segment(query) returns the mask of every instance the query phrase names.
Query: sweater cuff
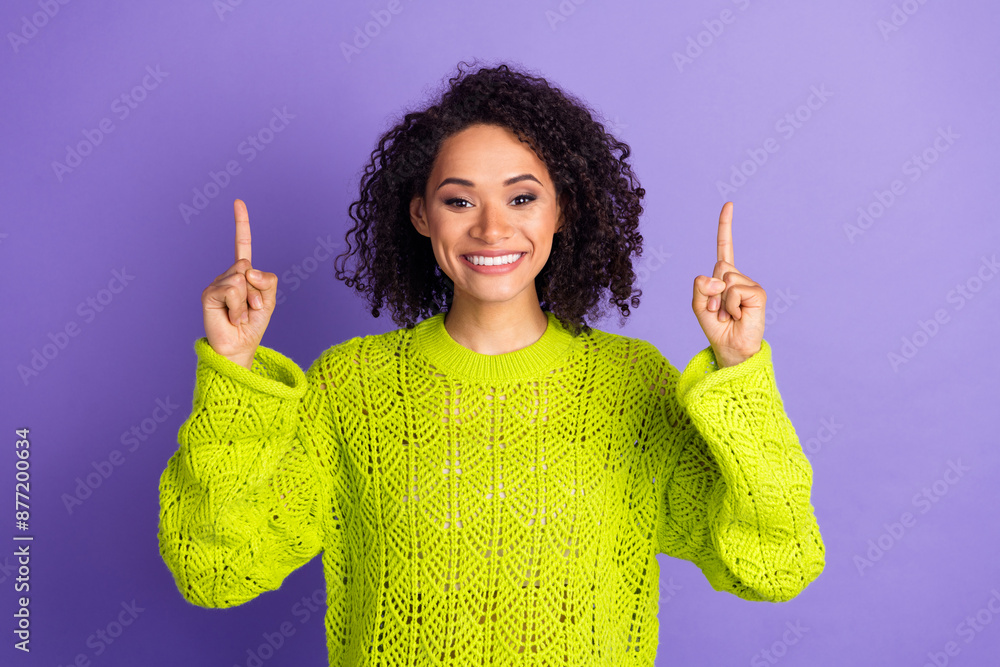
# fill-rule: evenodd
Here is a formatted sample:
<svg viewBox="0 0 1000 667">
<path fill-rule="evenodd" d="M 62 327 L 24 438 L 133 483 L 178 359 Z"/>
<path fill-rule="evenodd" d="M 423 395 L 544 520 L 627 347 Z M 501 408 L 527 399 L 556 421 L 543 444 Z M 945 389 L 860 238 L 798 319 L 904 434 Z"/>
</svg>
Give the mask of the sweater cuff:
<svg viewBox="0 0 1000 667">
<path fill-rule="evenodd" d="M 720 368 L 711 345 L 697 353 L 686 366 L 679 379 L 677 389 L 678 400 L 685 406 L 698 401 L 700 397 L 722 383 L 741 380 L 762 371 L 768 374 L 773 374 L 771 349 L 767 341 L 762 339 L 760 351 L 736 365 Z"/>
<path fill-rule="evenodd" d="M 305 393 L 307 388 L 307 381 L 304 373 L 298 365 L 289 358 L 274 350 L 260 345 L 256 349 L 251 370 L 232 361 L 216 352 L 209 343 L 206 337 L 200 337 L 193 345 L 198 358 L 198 362 L 236 383 L 256 391 L 279 398 L 299 400 Z"/>
</svg>

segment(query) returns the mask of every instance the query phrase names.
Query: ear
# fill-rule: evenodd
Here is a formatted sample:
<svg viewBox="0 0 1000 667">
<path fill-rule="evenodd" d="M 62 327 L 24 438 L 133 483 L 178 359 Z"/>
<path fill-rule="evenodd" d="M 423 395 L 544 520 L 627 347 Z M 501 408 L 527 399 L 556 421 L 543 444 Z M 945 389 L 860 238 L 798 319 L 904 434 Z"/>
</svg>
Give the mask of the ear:
<svg viewBox="0 0 1000 667">
<path fill-rule="evenodd" d="M 565 227 L 565 210 L 566 204 L 569 200 L 568 194 L 564 191 L 559 197 L 559 216 L 554 232 L 559 233 Z"/>
<path fill-rule="evenodd" d="M 423 236 L 430 237 L 428 223 L 426 219 L 426 214 L 423 197 L 419 195 L 414 195 L 409 206 L 410 219 L 416 230 Z"/>
</svg>

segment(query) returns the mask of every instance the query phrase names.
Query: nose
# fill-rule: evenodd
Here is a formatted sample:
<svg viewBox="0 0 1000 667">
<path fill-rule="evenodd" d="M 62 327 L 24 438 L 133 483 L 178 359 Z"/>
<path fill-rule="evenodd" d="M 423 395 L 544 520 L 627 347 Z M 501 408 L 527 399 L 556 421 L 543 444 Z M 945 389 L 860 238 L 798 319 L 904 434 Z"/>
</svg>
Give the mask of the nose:
<svg viewBox="0 0 1000 667">
<path fill-rule="evenodd" d="M 498 205 L 490 202 L 484 202 L 480 209 L 480 216 L 470 233 L 474 237 L 489 245 L 497 244 L 510 237 L 512 233 L 512 228 L 507 219 L 507 213 L 502 205 Z"/>
</svg>

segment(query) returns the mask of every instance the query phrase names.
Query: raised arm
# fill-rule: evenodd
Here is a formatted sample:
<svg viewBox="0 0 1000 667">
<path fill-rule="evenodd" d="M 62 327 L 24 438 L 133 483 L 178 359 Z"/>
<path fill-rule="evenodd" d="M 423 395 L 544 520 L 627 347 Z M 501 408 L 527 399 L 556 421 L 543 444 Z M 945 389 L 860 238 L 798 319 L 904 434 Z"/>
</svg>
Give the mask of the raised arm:
<svg viewBox="0 0 1000 667">
<path fill-rule="evenodd" d="M 161 555 L 174 576 L 180 593 L 191 603 L 207 607 L 229 607 L 246 602 L 262 592 L 277 589 L 288 574 L 314 557 L 321 548 L 321 512 L 330 509 L 329 485 L 318 472 L 317 450 L 322 436 L 330 433 L 329 406 L 320 387 L 319 359 L 305 375 L 291 360 L 265 347 L 258 347 L 250 370 L 216 353 L 203 337 L 194 344 L 198 359 L 192 412 L 178 432 L 179 447 L 169 460 L 160 480 L 160 520 L 158 537 Z"/>
<path fill-rule="evenodd" d="M 660 418 L 675 433 L 664 461 L 663 512 L 659 518 L 658 537 L 661 552 L 696 563 L 714 589 L 727 591 L 747 600 L 786 601 L 796 596 L 824 570 L 825 562 L 824 545 L 810 500 L 812 470 L 784 408 L 775 383 L 769 345 L 763 340 L 760 351 L 737 365 L 718 369 L 711 347 L 699 352 L 681 374 L 666 361 L 660 376 Z"/>
</svg>

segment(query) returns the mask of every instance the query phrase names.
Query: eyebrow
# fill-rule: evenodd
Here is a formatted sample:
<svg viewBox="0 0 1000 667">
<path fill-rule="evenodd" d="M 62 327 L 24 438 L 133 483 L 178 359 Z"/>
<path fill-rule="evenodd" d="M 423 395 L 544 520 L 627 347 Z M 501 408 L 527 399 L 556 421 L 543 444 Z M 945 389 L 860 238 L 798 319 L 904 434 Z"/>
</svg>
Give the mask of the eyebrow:
<svg viewBox="0 0 1000 667">
<path fill-rule="evenodd" d="M 508 186 L 524 180 L 531 180 L 543 185 L 536 177 L 531 174 L 526 173 L 510 178 L 503 182 L 503 186 Z M 436 190 L 447 184 L 452 183 L 468 187 L 474 187 L 474 183 L 466 179 L 456 178 L 453 177 L 444 179 L 438 186 Z"/>
</svg>

